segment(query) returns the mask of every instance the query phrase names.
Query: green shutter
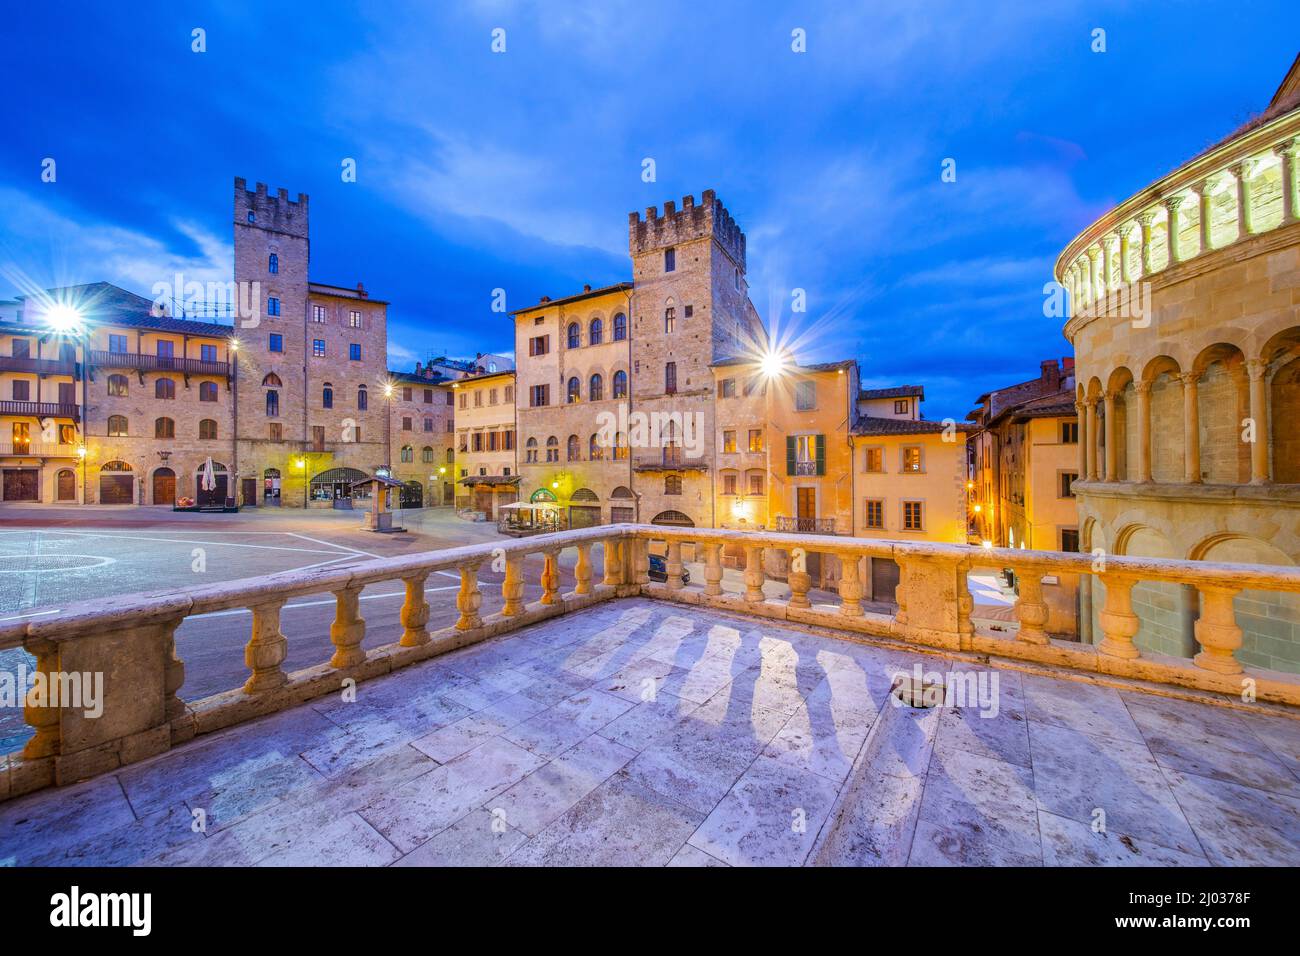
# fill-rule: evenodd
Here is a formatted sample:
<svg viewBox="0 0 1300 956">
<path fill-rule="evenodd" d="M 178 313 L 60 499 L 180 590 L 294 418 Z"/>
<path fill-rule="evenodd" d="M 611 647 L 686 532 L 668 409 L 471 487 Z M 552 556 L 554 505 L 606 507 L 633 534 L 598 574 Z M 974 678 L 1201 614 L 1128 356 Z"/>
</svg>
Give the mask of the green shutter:
<svg viewBox="0 0 1300 956">
<path fill-rule="evenodd" d="M 815 440 L 816 473 L 819 477 L 825 475 L 825 435 L 816 435 Z"/>
<path fill-rule="evenodd" d="M 797 457 L 796 440 L 795 436 L 787 436 L 786 443 L 786 453 L 787 475 L 792 476 L 796 474 L 796 461 Z"/>
</svg>

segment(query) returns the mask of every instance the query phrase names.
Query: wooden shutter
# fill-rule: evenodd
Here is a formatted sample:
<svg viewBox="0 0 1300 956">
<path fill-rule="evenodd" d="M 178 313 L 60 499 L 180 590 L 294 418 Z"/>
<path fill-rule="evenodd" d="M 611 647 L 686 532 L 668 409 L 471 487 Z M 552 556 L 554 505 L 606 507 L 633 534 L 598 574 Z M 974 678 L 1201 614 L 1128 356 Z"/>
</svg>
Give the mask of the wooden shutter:
<svg viewBox="0 0 1300 956">
<path fill-rule="evenodd" d="M 787 436 L 786 443 L 786 453 L 787 475 L 793 476 L 796 472 L 797 451 L 796 436 Z"/>
<path fill-rule="evenodd" d="M 825 435 L 816 435 L 815 440 L 816 473 L 819 477 L 825 475 Z"/>
</svg>

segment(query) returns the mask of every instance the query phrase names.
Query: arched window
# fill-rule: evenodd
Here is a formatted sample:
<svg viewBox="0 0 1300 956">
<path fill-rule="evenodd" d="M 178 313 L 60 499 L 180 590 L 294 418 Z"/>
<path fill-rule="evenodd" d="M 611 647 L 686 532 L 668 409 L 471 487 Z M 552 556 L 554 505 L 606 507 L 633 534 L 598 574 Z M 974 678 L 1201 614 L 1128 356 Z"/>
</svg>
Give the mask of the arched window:
<svg viewBox="0 0 1300 956">
<path fill-rule="evenodd" d="M 576 322 L 571 322 L 567 328 L 567 347 L 573 349 L 580 347 L 580 325 Z"/>
<path fill-rule="evenodd" d="M 627 373 L 622 370 L 614 372 L 612 388 L 612 397 L 615 399 L 626 398 L 628 385 Z"/>
<path fill-rule="evenodd" d="M 531 437 L 527 439 L 525 448 L 526 450 L 526 462 L 535 464 L 538 460 L 538 443 L 536 437 Z"/>
<path fill-rule="evenodd" d="M 266 415 L 269 417 L 279 417 L 279 393 L 275 390 L 269 390 L 266 394 Z"/>
<path fill-rule="evenodd" d="M 597 373 L 592 375 L 589 382 L 589 401 L 599 401 L 603 399 L 603 379 L 601 375 Z"/>
<path fill-rule="evenodd" d="M 213 382 L 201 382 L 199 385 L 199 400 L 202 402 L 216 402 L 218 397 L 217 385 Z"/>
<path fill-rule="evenodd" d="M 324 382 L 322 392 L 322 404 L 323 408 L 329 409 L 333 407 L 333 400 L 334 394 L 331 382 Z"/>
<path fill-rule="evenodd" d="M 217 421 L 210 419 L 204 419 L 199 422 L 199 438 L 205 440 L 215 440 L 218 436 L 218 430 Z"/>
<path fill-rule="evenodd" d="M 160 399 L 175 399 L 175 381 L 169 378 L 160 378 L 155 383 L 155 398 Z"/>
<path fill-rule="evenodd" d="M 422 450 L 422 462 L 426 464 L 432 464 L 434 460 L 434 449 L 430 446 L 424 446 Z"/>
<path fill-rule="evenodd" d="M 109 437 L 126 437 L 128 434 L 128 422 L 126 416 L 116 415 L 112 415 L 108 417 L 107 428 L 107 433 Z"/>
<path fill-rule="evenodd" d="M 268 272 L 271 274 L 278 274 L 278 254 L 274 253 L 271 253 L 268 258 Z"/>
<path fill-rule="evenodd" d="M 454 464 L 454 449 L 450 447 L 446 449 L 445 458 L 447 464 Z"/>
<path fill-rule="evenodd" d="M 567 441 L 567 461 L 576 461 L 580 460 L 580 442 L 577 435 L 570 435 Z"/>
<path fill-rule="evenodd" d="M 679 475 L 666 475 L 665 480 L 664 495 L 682 495 L 682 477 Z"/>
<path fill-rule="evenodd" d="M 357 401 L 357 410 L 364 411 L 368 409 L 368 393 L 367 388 L 364 384 L 358 386 Z"/>
<path fill-rule="evenodd" d="M 400 451 L 400 460 L 404 463 L 413 463 L 414 459 L 414 451 L 412 445 L 403 445 Z"/>
<path fill-rule="evenodd" d="M 626 437 L 622 432 L 618 432 L 615 437 L 614 456 L 614 460 L 626 460 L 628 457 L 628 449 Z"/>
<path fill-rule="evenodd" d="M 282 383 L 278 376 L 274 373 L 268 373 L 264 378 L 262 382 L 262 387 L 270 387 L 277 388 L 282 387 Z"/>
<path fill-rule="evenodd" d="M 547 440 L 546 445 L 546 462 L 559 462 L 559 447 L 558 438 L 554 436 L 550 436 Z"/>
<path fill-rule="evenodd" d="M 589 328 L 589 344 L 594 345 L 601 344 L 603 340 L 603 323 L 600 318 L 596 318 L 591 321 Z"/>
<path fill-rule="evenodd" d="M 566 394 L 568 403 L 574 403 L 580 400 L 580 380 L 575 376 L 568 379 Z"/>
<path fill-rule="evenodd" d="M 128 396 L 129 390 L 129 382 L 127 376 L 119 374 L 108 375 L 107 384 L 107 392 L 108 396 L 124 397 Z"/>
<path fill-rule="evenodd" d="M 627 340 L 627 320 L 625 314 L 620 312 L 615 315 L 613 321 L 613 339 L 617 341 Z"/>
<path fill-rule="evenodd" d="M 155 439 L 170 439 L 175 437 L 175 425 L 174 420 L 168 417 L 160 417 L 155 420 Z"/>
<path fill-rule="evenodd" d="M 598 435 L 593 433 L 590 438 L 589 443 L 589 459 L 592 461 L 599 461 L 603 459 L 603 449 L 598 439 Z"/>
<path fill-rule="evenodd" d="M 674 306 L 670 305 L 665 309 L 664 318 L 664 332 L 671 335 L 675 330 L 676 311 Z"/>
</svg>

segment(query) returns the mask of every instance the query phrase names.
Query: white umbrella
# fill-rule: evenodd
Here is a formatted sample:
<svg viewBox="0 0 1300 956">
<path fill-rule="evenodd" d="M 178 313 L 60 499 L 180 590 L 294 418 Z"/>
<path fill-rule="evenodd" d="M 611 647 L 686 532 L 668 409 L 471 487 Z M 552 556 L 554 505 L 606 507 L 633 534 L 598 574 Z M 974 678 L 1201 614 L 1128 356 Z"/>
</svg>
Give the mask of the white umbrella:
<svg viewBox="0 0 1300 956">
<path fill-rule="evenodd" d="M 202 470 L 201 483 L 202 490 L 211 491 L 215 489 L 215 476 L 213 462 L 210 455 L 206 460 Z"/>
</svg>

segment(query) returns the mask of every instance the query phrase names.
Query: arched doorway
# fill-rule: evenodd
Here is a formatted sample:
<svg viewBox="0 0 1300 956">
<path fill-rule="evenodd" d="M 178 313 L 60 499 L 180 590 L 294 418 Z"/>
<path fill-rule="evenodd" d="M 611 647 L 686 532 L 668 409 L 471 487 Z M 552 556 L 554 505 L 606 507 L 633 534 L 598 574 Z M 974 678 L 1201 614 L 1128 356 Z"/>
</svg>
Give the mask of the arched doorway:
<svg viewBox="0 0 1300 956">
<path fill-rule="evenodd" d="M 364 472 L 354 468 L 340 467 L 321 472 L 310 480 L 309 487 L 311 501 L 352 501 L 352 483 L 370 477 Z"/>
<path fill-rule="evenodd" d="M 275 468 L 266 468 L 263 475 L 263 504 L 270 506 L 279 506 L 281 502 L 281 472 Z"/>
<path fill-rule="evenodd" d="M 111 460 L 100 467 L 100 483 L 99 504 L 133 504 L 135 499 L 134 488 L 134 477 L 131 466 L 123 460 Z"/>
<path fill-rule="evenodd" d="M 160 467 L 154 471 L 152 478 L 152 505 L 174 505 L 176 498 L 176 474 L 170 467 Z"/>
<path fill-rule="evenodd" d="M 636 519 L 635 499 L 632 491 L 627 486 L 617 486 L 610 494 L 611 503 L 610 512 L 610 523 L 633 523 Z"/>
<path fill-rule="evenodd" d="M 601 509 L 598 497 L 595 492 L 588 488 L 579 488 L 570 495 L 569 520 L 570 529 L 595 526 L 601 524 Z"/>
<path fill-rule="evenodd" d="M 409 480 L 402 486 L 400 494 L 400 507 L 405 508 L 423 508 L 423 486 L 419 481 Z"/>
<path fill-rule="evenodd" d="M 76 498 L 76 482 L 75 473 L 70 469 L 63 469 L 58 472 L 56 478 L 56 500 L 60 502 L 74 502 Z"/>
<path fill-rule="evenodd" d="M 213 481 L 213 486 L 210 490 L 203 487 L 206 461 L 196 468 L 194 477 L 195 483 L 195 496 L 196 504 L 200 507 L 219 505 L 224 505 L 226 499 L 229 495 L 228 481 L 229 477 L 226 466 L 221 462 L 212 461 Z"/>
</svg>

